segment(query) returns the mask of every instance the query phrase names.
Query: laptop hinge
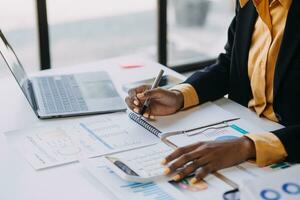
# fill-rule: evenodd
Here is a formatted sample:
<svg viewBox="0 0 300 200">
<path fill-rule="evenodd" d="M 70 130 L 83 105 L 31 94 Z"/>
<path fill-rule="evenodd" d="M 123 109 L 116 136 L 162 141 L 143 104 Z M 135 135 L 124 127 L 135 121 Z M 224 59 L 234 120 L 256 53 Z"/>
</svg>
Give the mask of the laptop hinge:
<svg viewBox="0 0 300 200">
<path fill-rule="evenodd" d="M 36 101 L 34 90 L 32 84 L 32 83 L 29 79 L 28 82 L 28 89 L 30 97 L 30 100 L 32 104 L 34 111 L 35 109 L 36 113 L 39 108 L 38 105 Z"/>
</svg>

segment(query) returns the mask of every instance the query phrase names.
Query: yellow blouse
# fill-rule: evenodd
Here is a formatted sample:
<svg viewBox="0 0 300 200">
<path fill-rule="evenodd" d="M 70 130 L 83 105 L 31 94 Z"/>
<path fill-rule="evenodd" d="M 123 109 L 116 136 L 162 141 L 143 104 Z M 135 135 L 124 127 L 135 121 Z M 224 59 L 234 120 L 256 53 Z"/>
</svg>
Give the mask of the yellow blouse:
<svg viewBox="0 0 300 200">
<path fill-rule="evenodd" d="M 251 86 L 253 97 L 249 102 L 248 107 L 252 109 L 259 115 L 274 121 L 278 122 L 273 109 L 273 84 L 275 67 L 282 40 L 288 13 L 292 0 L 264 0 L 252 0 L 259 16 L 256 22 L 253 33 L 249 52 L 248 67 L 248 74 Z M 271 133 L 251 133 L 246 136 L 254 141 L 256 148 L 256 161 L 259 166 L 264 166 L 283 160 L 287 155 L 283 145 L 275 135 Z M 184 97 L 184 109 L 191 107 L 200 103 L 199 98 L 193 86 L 186 84 L 181 84 L 172 88 L 173 89 L 181 91 Z M 249 0 L 240 0 L 241 7 L 245 6 Z"/>
</svg>

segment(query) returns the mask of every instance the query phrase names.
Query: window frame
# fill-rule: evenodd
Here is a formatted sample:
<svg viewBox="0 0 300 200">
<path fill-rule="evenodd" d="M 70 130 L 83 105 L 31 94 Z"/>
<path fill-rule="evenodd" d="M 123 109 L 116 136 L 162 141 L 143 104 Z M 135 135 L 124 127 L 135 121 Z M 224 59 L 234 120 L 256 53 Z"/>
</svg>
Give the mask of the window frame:
<svg viewBox="0 0 300 200">
<path fill-rule="evenodd" d="M 157 0 L 157 57 L 157 61 L 161 64 L 171 68 L 176 71 L 181 73 L 191 71 L 198 70 L 206 67 L 216 62 L 216 58 L 212 59 L 204 60 L 198 62 L 188 63 L 172 66 L 168 66 L 168 47 L 167 49 L 168 43 L 168 31 L 167 20 L 168 0 Z M 49 29 L 47 11 L 47 0 L 36 0 L 36 7 L 38 26 L 39 49 L 40 69 L 42 70 L 51 69 L 51 58 L 49 38 Z"/>
</svg>

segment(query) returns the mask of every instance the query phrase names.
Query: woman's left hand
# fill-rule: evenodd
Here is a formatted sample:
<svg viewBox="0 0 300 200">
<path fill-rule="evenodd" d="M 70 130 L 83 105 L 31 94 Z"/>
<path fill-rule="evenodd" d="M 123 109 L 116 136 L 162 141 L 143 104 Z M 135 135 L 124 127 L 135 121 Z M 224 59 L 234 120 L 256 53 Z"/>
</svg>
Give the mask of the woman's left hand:
<svg viewBox="0 0 300 200">
<path fill-rule="evenodd" d="M 245 161 L 251 158 L 255 158 L 255 145 L 249 138 L 245 137 L 240 138 L 231 140 L 223 141 L 214 141 L 200 142 L 190 145 L 184 147 L 178 148 L 171 154 L 164 159 L 161 163 L 164 165 L 171 164 L 165 168 L 165 175 L 170 174 L 176 171 L 177 169 L 182 168 L 173 178 L 173 180 L 177 181 L 189 175 L 197 170 L 195 177 L 190 181 L 195 184 L 197 181 L 201 180 L 210 173 L 214 172 L 218 170 L 236 165 Z"/>
</svg>

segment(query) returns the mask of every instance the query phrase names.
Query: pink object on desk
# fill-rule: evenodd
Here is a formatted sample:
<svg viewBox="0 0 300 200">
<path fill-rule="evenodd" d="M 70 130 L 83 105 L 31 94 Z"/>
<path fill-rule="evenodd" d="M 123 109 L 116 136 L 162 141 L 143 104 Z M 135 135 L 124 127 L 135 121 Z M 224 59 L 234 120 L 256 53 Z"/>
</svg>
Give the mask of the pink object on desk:
<svg viewBox="0 0 300 200">
<path fill-rule="evenodd" d="M 140 65 L 122 65 L 120 66 L 124 69 L 128 69 L 141 68 L 145 66 Z"/>
</svg>

